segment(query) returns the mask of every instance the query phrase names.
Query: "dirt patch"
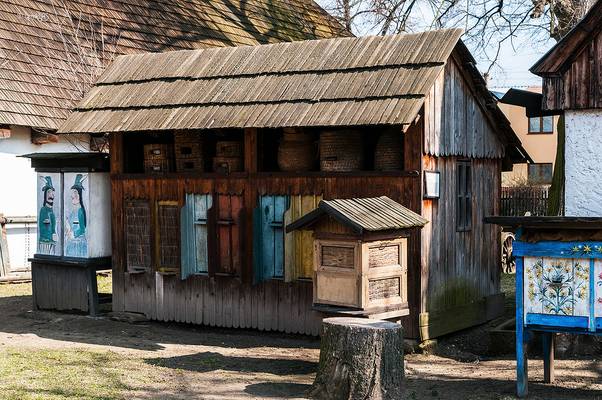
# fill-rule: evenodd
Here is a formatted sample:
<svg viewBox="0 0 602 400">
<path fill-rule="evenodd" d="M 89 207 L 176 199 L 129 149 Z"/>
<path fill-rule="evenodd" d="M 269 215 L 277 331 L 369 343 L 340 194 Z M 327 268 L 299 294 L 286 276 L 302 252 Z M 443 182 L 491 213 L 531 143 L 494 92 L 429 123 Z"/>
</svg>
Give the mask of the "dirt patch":
<svg viewBox="0 0 602 400">
<path fill-rule="evenodd" d="M 313 338 L 252 331 L 212 329 L 187 325 L 153 323 L 131 324 L 108 319 L 47 312 L 32 312 L 30 285 L 0 285 L 0 361 L 0 386 L 11 389 L 0 392 L 0 399 L 264 399 L 303 398 L 312 383 L 319 356 L 319 340 Z M 512 399 L 515 386 L 515 363 L 512 357 L 488 358 L 478 355 L 466 358 L 449 356 L 406 355 L 407 390 L 405 399 Z M 535 399 L 602 399 L 602 363 L 590 358 L 557 361 L 558 382 L 553 385 L 542 385 L 543 368 L 540 361 L 530 360 L 531 393 Z M 460 341 L 447 340 L 462 351 L 470 345 L 466 336 Z"/>
</svg>

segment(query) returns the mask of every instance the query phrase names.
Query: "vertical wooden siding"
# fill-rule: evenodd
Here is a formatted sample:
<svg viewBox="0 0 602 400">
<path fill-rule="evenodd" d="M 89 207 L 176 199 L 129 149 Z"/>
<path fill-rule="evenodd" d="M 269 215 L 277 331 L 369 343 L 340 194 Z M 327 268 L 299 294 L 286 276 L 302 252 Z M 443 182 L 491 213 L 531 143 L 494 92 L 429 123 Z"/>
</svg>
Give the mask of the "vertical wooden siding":
<svg viewBox="0 0 602 400">
<path fill-rule="evenodd" d="M 575 54 L 574 60 L 560 76 L 550 76 L 544 78 L 543 97 L 544 109 L 551 110 L 582 109 L 591 109 L 602 108 L 602 31 L 592 35 L 591 41 L 583 48 L 579 54 Z"/>
<path fill-rule="evenodd" d="M 292 177 L 273 177 L 257 175 L 249 177 L 212 179 L 192 178 L 185 179 L 113 176 L 113 199 L 114 221 L 118 221 L 121 225 L 114 226 L 114 253 L 113 266 L 117 281 L 114 287 L 114 311 L 141 312 L 150 318 L 166 321 L 182 321 L 215 326 L 231 326 L 311 334 L 318 334 L 321 315 L 312 311 L 312 283 L 298 280 L 288 283 L 281 280 L 271 280 L 255 285 L 243 279 L 216 275 L 212 279 L 196 275 L 184 280 L 179 276 L 163 276 L 153 272 L 130 274 L 126 272 L 123 215 L 123 205 L 126 198 L 146 198 L 151 204 L 164 199 L 178 199 L 181 208 L 185 203 L 186 193 L 231 193 L 221 200 L 222 213 L 216 215 L 227 220 L 235 220 L 236 211 L 223 212 L 224 204 L 230 204 L 242 214 L 253 210 L 257 204 L 242 204 L 242 197 L 237 194 L 252 186 L 261 195 L 289 193 L 294 196 L 319 194 L 326 198 L 387 195 L 414 210 L 420 211 L 420 179 L 418 173 L 414 176 Z M 417 260 L 410 260 L 409 282 L 419 280 L 413 286 L 418 287 L 420 276 Z M 417 325 L 408 319 L 406 330 L 407 337 L 417 337 Z M 239 242 L 245 250 L 252 248 L 252 236 L 244 235 Z M 413 236 L 409 241 L 419 248 L 419 237 Z M 229 254 L 240 259 L 241 251 L 233 249 Z M 245 264 L 240 267 L 252 271 L 252 265 Z"/>
<path fill-rule="evenodd" d="M 424 148 L 424 154 L 435 156 L 463 156 L 473 158 L 501 158 L 504 154 L 504 147 L 495 131 L 495 127 L 490 124 L 474 93 L 453 58 L 450 58 L 443 71 L 437 79 L 425 101 L 424 111 L 425 115 Z"/>
<path fill-rule="evenodd" d="M 428 266 L 429 274 L 424 278 L 421 306 L 423 312 L 439 312 L 480 300 L 486 297 L 500 293 L 500 245 L 499 230 L 496 225 L 482 223 L 485 216 L 498 215 L 500 190 L 501 160 L 472 160 L 472 228 L 467 231 L 457 231 L 456 194 L 456 182 L 458 177 L 457 157 L 436 158 L 424 156 L 424 168 L 441 171 L 441 195 L 439 199 L 424 200 L 422 215 L 431 221 L 422 231 L 422 263 Z"/>
<path fill-rule="evenodd" d="M 253 225 L 247 222 L 257 204 L 259 196 L 269 195 L 297 197 L 305 196 L 325 199 L 380 196 L 384 194 L 417 212 L 421 212 L 421 170 L 422 135 L 421 120 L 404 133 L 404 169 L 413 174 L 387 175 L 371 174 L 367 175 L 295 176 L 263 174 L 253 172 L 225 177 L 156 177 L 123 175 L 119 159 L 122 142 L 119 135 L 111 135 L 112 156 L 113 250 L 113 310 L 119 311 L 141 312 L 151 319 L 188 322 L 213 326 L 239 327 L 317 335 L 323 314 L 312 311 L 312 283 L 308 281 L 269 280 L 256 285 L 252 285 Z M 219 202 L 213 197 L 213 210 L 229 202 L 239 209 L 239 227 L 230 227 L 246 233 L 238 237 L 241 250 L 233 249 L 231 253 L 238 257 L 241 270 L 240 278 L 211 273 L 218 263 L 209 266 L 210 277 L 195 275 L 182 280 L 180 276 L 163 276 L 152 271 L 136 274 L 126 273 L 125 244 L 124 203 L 126 199 L 145 199 L 152 205 L 161 200 L 177 200 L 180 208 L 184 206 L 187 193 L 217 193 L 235 198 Z M 405 337 L 417 339 L 420 287 L 420 232 L 415 232 L 409 240 L 408 296 L 412 315 L 403 319 Z M 237 220 L 223 211 L 209 218 Z M 252 132 L 245 132 L 246 140 L 253 137 Z"/>
</svg>

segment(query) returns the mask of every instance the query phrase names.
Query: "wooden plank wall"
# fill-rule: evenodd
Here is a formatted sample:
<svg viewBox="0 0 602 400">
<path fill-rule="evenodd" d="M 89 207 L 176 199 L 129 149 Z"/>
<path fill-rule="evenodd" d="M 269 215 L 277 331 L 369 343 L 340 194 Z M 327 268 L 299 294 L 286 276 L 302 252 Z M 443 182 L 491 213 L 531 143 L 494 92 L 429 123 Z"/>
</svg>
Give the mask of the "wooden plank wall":
<svg viewBox="0 0 602 400">
<path fill-rule="evenodd" d="M 488 121 L 483 110 L 475 97 L 475 93 L 453 58 L 450 58 L 444 69 L 437 79 L 425 101 L 424 112 L 426 122 L 424 136 L 424 153 L 433 156 L 463 156 L 473 158 L 501 158 L 504 154 L 504 146 L 494 128 Z"/>
<path fill-rule="evenodd" d="M 592 39 L 579 53 L 574 55 L 574 60 L 560 76 L 550 76 L 544 78 L 543 97 L 544 109 L 551 110 L 582 109 L 596 109 L 602 108 L 602 31 L 592 35 Z"/>
<path fill-rule="evenodd" d="M 498 226 L 482 222 L 485 216 L 499 215 L 501 172 L 501 160 L 475 159 L 471 161 L 472 173 L 472 230 L 464 232 L 456 231 L 457 203 L 456 191 L 457 173 L 457 157 L 436 158 L 424 156 L 424 168 L 440 171 L 441 192 L 439 199 L 428 199 L 423 202 L 423 216 L 431 221 L 422 231 L 422 262 L 423 266 L 421 304 L 421 313 L 442 314 L 450 310 L 477 302 L 500 293 L 500 233 Z M 465 327 L 477 322 L 468 319 Z"/>
<path fill-rule="evenodd" d="M 209 277 L 194 276 L 182 281 L 179 276 L 160 275 L 153 271 L 131 274 L 126 272 L 123 204 L 130 199 L 144 199 L 153 204 L 159 201 L 177 201 L 183 207 L 186 193 L 204 193 L 238 195 L 244 197 L 243 214 L 248 217 L 256 206 L 260 195 L 318 195 L 328 199 L 334 198 L 367 197 L 386 195 L 419 213 L 421 206 L 421 180 L 419 172 L 421 164 L 421 129 L 420 122 L 405 132 L 405 169 L 411 173 L 389 175 L 376 173 L 351 175 L 319 174 L 312 176 L 299 176 L 283 174 L 242 173 L 229 176 L 216 176 L 200 177 L 182 176 L 152 177 L 144 175 L 125 175 L 121 173 L 119 157 L 122 152 L 118 149 L 112 156 L 113 302 L 114 311 L 142 312 L 149 318 L 165 321 L 179 321 L 226 327 L 241 327 L 316 335 L 319 331 L 319 322 L 323 316 L 311 310 L 313 295 L 311 282 L 296 280 L 289 283 L 282 280 L 271 280 L 253 286 L 252 253 L 253 230 L 248 230 L 249 224 L 242 227 L 246 233 L 242 239 L 243 265 L 235 276 L 221 276 L 210 272 Z M 411 316 L 403 320 L 406 337 L 418 337 L 418 326 L 420 269 L 420 235 L 418 231 L 408 240 L 410 250 L 408 280 Z M 112 148 L 120 147 L 121 140 L 113 134 L 111 141 Z"/>
<path fill-rule="evenodd" d="M 88 312 L 89 308 L 88 297 L 88 279 L 89 269 L 78 266 L 74 267 L 51 265 L 46 265 L 42 262 L 36 261 L 32 263 L 32 289 L 34 301 L 34 308 L 41 309 L 65 311 L 75 311 Z"/>
</svg>

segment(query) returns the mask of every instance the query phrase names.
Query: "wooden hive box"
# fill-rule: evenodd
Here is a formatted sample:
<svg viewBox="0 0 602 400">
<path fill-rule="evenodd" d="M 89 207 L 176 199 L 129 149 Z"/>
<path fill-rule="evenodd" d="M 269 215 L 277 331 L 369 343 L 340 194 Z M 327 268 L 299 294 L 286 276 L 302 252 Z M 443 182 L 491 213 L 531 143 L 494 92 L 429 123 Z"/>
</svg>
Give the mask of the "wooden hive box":
<svg viewBox="0 0 602 400">
<path fill-rule="evenodd" d="M 313 300 L 315 305 L 328 305 L 366 311 L 388 309 L 407 309 L 407 259 L 409 230 L 424 226 L 428 222 L 420 216 L 387 197 L 321 201 L 317 209 L 287 226 L 287 232 L 299 229 L 310 229 L 314 231 L 315 258 L 314 263 Z"/>
</svg>

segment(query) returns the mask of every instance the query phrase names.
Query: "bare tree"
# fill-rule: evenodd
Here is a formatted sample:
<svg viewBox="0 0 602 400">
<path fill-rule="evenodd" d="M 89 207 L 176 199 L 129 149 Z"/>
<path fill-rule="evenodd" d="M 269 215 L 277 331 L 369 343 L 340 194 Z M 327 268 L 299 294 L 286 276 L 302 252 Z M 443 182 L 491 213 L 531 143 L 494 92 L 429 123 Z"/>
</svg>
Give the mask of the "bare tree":
<svg viewBox="0 0 602 400">
<path fill-rule="evenodd" d="M 59 42 L 60 46 L 47 46 L 41 47 L 42 55 L 34 59 L 28 52 L 17 50 L 24 61 L 37 66 L 39 72 L 38 77 L 44 85 L 65 88 L 65 81 L 70 83 L 69 90 L 64 90 L 63 94 L 68 102 L 67 106 L 76 105 L 87 93 L 105 69 L 117 56 L 119 33 L 112 34 L 107 31 L 103 19 L 91 16 L 75 8 L 73 3 L 63 0 L 50 0 L 50 12 L 35 11 L 20 15 L 22 19 L 45 30 L 50 35 L 48 39 Z M 75 136 L 64 136 L 78 150 L 83 151 L 90 147 L 95 147 L 100 151 L 106 151 L 106 140 L 92 138 L 89 144 L 88 139 Z M 53 130 L 35 128 L 34 135 L 39 144 L 58 140 Z M 11 60 L 5 60 L 4 64 L 7 68 Z"/>
<path fill-rule="evenodd" d="M 517 38 L 527 36 L 531 43 L 553 39 L 558 40 L 566 34 L 585 14 L 595 0 L 431 0 L 322 0 L 322 5 L 343 23 L 348 29 L 357 34 L 382 34 L 408 32 L 418 29 L 453 27 L 461 27 L 465 29 L 464 39 L 478 57 L 490 62 L 484 75 L 488 76 L 492 69 L 497 63 L 503 45 L 509 42 L 513 47 Z"/>
</svg>

